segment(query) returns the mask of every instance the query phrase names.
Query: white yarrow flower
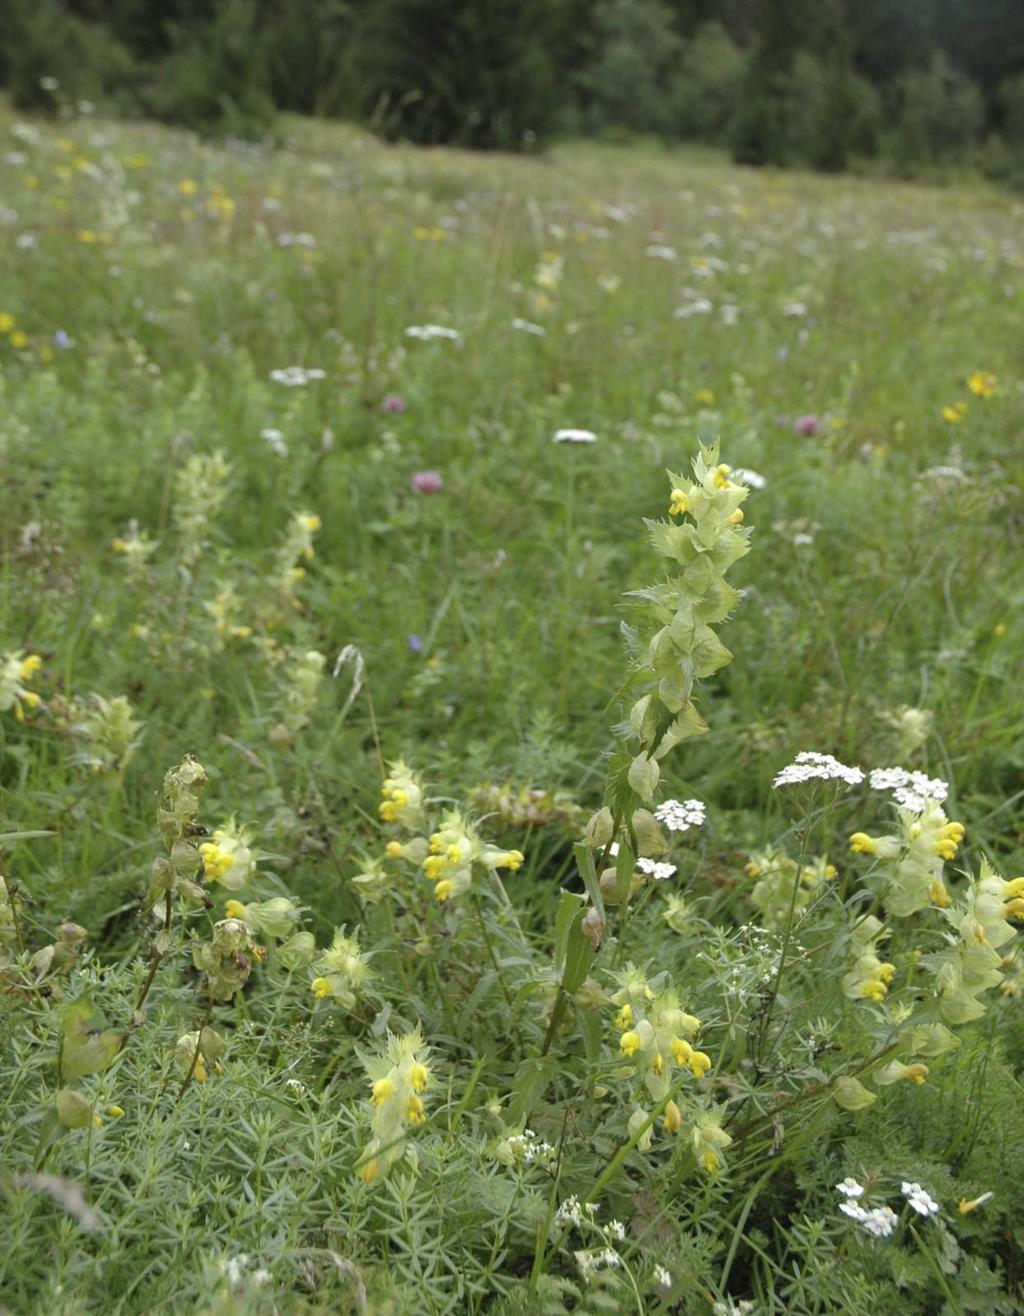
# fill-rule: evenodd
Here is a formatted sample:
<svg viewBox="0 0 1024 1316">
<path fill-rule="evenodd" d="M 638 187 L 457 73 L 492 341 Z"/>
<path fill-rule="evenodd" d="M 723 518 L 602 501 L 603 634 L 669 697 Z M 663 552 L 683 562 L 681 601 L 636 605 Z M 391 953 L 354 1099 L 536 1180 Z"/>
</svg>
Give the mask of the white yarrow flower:
<svg viewBox="0 0 1024 1316">
<path fill-rule="evenodd" d="M 411 326 L 405 329 L 405 336 L 422 341 L 448 340 L 457 341 L 462 337 L 457 330 L 450 328 L 433 324 L 417 326 Z"/>
<path fill-rule="evenodd" d="M 676 865 L 666 862 L 661 862 L 648 858 L 641 857 L 636 860 L 636 868 L 656 881 L 663 881 L 673 876 L 677 870 Z"/>
<path fill-rule="evenodd" d="M 580 443 L 589 444 L 597 441 L 597 435 L 593 432 L 585 429 L 573 428 L 563 428 L 556 431 L 553 437 L 553 443 Z"/>
<path fill-rule="evenodd" d="M 773 785 L 775 789 L 785 785 L 798 784 L 812 780 L 841 780 L 850 785 L 857 785 L 864 781 L 864 772 L 858 767 L 852 767 L 842 764 L 832 756 L 811 751 L 803 751 L 798 753 L 794 762 L 783 769 L 774 778 Z"/>
<path fill-rule="evenodd" d="M 940 1209 L 939 1205 L 920 1184 L 912 1182 L 902 1182 L 901 1191 L 907 1199 L 910 1206 L 920 1215 L 927 1217 L 937 1215 Z"/>
<path fill-rule="evenodd" d="M 672 832 L 682 832 L 703 825 L 705 818 L 705 806 L 703 802 L 695 799 L 683 800 L 668 799 L 654 809 L 654 817 Z"/>
<path fill-rule="evenodd" d="M 847 1198 L 859 1198 L 863 1195 L 865 1190 L 863 1186 L 852 1177 L 849 1176 L 840 1183 L 835 1185 L 835 1189 Z"/>
<path fill-rule="evenodd" d="M 663 1266 L 656 1265 L 654 1271 L 654 1281 L 661 1287 L 667 1289 L 671 1287 L 672 1281 L 672 1277 L 669 1271 Z"/>
<path fill-rule="evenodd" d="M 869 778 L 871 789 L 891 792 L 899 804 L 915 812 L 922 812 L 929 801 L 944 802 L 947 797 L 949 789 L 948 783 L 940 779 L 931 779 L 920 771 L 909 771 L 900 767 L 872 770 Z"/>
</svg>

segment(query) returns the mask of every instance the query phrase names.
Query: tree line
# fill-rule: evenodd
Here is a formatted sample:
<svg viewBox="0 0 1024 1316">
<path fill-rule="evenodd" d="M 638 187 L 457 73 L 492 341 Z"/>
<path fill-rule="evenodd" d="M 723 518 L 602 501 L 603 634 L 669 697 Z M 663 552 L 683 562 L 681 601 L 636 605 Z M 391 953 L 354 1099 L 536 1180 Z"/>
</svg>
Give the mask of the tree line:
<svg viewBox="0 0 1024 1316">
<path fill-rule="evenodd" d="M 538 150 L 554 135 L 640 133 L 728 146 L 738 161 L 751 164 L 802 164 L 839 172 L 853 159 L 880 157 L 907 171 L 978 158 L 989 173 L 1014 179 L 1024 176 L 1024 7 L 1020 0 L 509 0 L 124 0 L 9 0 L 0 34 L 0 77 L 16 107 L 70 114 L 84 101 L 209 132 L 256 138 L 272 132 L 276 111 L 354 118 L 387 138 L 483 149 Z"/>
</svg>

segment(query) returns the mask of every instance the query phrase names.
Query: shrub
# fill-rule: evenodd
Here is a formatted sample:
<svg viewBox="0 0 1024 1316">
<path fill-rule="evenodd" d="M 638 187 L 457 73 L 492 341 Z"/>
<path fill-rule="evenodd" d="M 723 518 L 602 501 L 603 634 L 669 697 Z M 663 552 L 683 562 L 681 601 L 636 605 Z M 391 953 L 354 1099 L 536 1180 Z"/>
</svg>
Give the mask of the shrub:
<svg viewBox="0 0 1024 1316">
<path fill-rule="evenodd" d="M 917 164 L 941 165 L 960 161 L 977 145 L 983 122 L 983 105 L 980 92 L 972 82 L 952 68 L 943 53 L 935 52 L 927 69 L 909 71 L 899 79 L 896 86 L 897 115 L 889 149 L 897 164 L 905 169 Z"/>
<path fill-rule="evenodd" d="M 156 118 L 204 133 L 221 133 L 237 137 L 261 137 L 271 128 L 274 117 L 266 43 L 257 27 L 257 10 L 253 0 L 220 0 L 210 21 L 198 26 L 179 25 L 172 29 L 172 49 L 156 68 L 153 85 L 144 98 L 147 108 Z"/>
<path fill-rule="evenodd" d="M 591 57 L 576 79 L 583 101 L 583 124 L 591 130 L 613 127 L 642 132 L 673 133 L 677 119 L 669 90 L 673 72 L 683 55 L 683 43 L 675 28 L 673 12 L 658 0 L 603 0 L 594 8 L 592 19 L 594 31 Z"/>
</svg>

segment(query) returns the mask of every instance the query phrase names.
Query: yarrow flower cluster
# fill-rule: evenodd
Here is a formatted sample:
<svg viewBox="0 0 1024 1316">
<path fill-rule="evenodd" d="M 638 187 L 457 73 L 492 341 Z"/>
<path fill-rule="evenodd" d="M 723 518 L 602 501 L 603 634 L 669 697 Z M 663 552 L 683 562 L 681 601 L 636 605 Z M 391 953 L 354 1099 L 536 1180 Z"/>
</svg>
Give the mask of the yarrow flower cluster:
<svg viewBox="0 0 1024 1316">
<path fill-rule="evenodd" d="M 900 767 L 875 769 L 870 772 L 869 781 L 872 790 L 891 792 L 900 805 L 914 812 L 923 812 L 928 802 L 943 803 L 947 797 L 949 789 L 948 783 L 939 779 L 931 779 L 920 771 L 909 771 Z"/>
<path fill-rule="evenodd" d="M 307 368 L 296 365 L 270 371 L 269 377 L 272 381 L 280 383 L 288 387 L 302 387 L 311 382 L 325 379 L 326 373 L 322 368 Z"/>
<path fill-rule="evenodd" d="M 451 328 L 432 324 L 417 326 L 411 326 L 405 329 L 405 336 L 421 341 L 447 340 L 458 341 L 461 335 L 458 331 Z"/>
<path fill-rule="evenodd" d="M 840 1210 L 856 1222 L 867 1232 L 878 1238 L 883 1238 L 891 1235 L 898 1221 L 898 1216 L 890 1207 L 884 1206 L 868 1209 L 852 1201 L 846 1201 L 840 1204 Z"/>
<path fill-rule="evenodd" d="M 504 1165 L 513 1166 L 519 1164 L 530 1165 L 537 1163 L 545 1164 L 555 1156 L 555 1147 L 539 1138 L 535 1131 L 529 1128 L 524 1128 L 521 1133 L 510 1135 L 499 1144 L 495 1154 Z"/>
<path fill-rule="evenodd" d="M 693 827 L 703 826 L 707 812 L 704 803 L 696 799 L 682 800 L 668 799 L 654 809 L 654 817 L 672 832 L 684 832 Z"/>
<path fill-rule="evenodd" d="M 798 753 L 793 763 L 782 769 L 773 779 L 773 787 L 777 789 L 785 785 L 799 784 L 812 780 L 841 780 L 850 785 L 860 785 L 864 779 L 864 772 L 858 767 L 851 767 L 841 763 L 831 755 L 810 751 L 803 751 Z"/>
</svg>

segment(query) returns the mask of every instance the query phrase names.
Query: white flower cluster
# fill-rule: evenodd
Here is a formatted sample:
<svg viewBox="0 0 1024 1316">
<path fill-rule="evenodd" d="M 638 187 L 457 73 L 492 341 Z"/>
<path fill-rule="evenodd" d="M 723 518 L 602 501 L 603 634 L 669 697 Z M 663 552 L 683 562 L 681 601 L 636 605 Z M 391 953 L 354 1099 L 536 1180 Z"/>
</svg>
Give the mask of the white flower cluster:
<svg viewBox="0 0 1024 1316">
<path fill-rule="evenodd" d="M 596 1272 L 602 1269 L 617 1269 L 622 1263 L 618 1254 L 612 1247 L 598 1250 L 581 1250 L 574 1253 L 581 1277 L 585 1282 L 589 1283 Z"/>
<path fill-rule="evenodd" d="M 514 1134 L 506 1139 L 507 1146 L 516 1158 L 528 1164 L 538 1161 L 547 1161 L 554 1155 L 555 1147 L 540 1139 L 533 1129 L 525 1128 L 521 1134 Z"/>
<path fill-rule="evenodd" d="M 670 1272 L 664 1267 L 660 1265 L 655 1265 L 653 1276 L 656 1283 L 662 1288 L 669 1289 L 672 1284 L 672 1277 Z"/>
<path fill-rule="evenodd" d="M 944 803 L 949 791 L 948 783 L 939 779 L 931 779 L 921 772 L 896 767 L 872 770 L 869 777 L 871 789 L 891 792 L 899 804 L 915 812 L 923 812 L 929 800 Z"/>
<path fill-rule="evenodd" d="M 673 832 L 683 832 L 694 826 L 701 826 L 705 821 L 705 806 L 703 802 L 693 799 L 682 801 L 670 799 L 660 804 L 654 811 L 655 818 Z"/>
<path fill-rule="evenodd" d="M 749 1300 L 740 1300 L 734 1304 L 731 1299 L 724 1301 L 716 1301 L 713 1307 L 714 1316 L 748 1316 L 755 1311 L 755 1304 Z"/>
<path fill-rule="evenodd" d="M 666 862 L 661 862 L 648 858 L 641 857 L 636 860 L 636 868 L 656 881 L 663 881 L 673 876 L 677 870 L 676 865 Z"/>
<path fill-rule="evenodd" d="M 593 432 L 585 429 L 573 428 L 564 428 L 556 431 L 553 437 L 553 443 L 584 443 L 589 444 L 597 441 L 597 435 Z"/>
<path fill-rule="evenodd" d="M 326 371 L 319 368 L 306 368 L 297 365 L 270 371 L 269 379 L 289 387 L 303 387 L 309 382 L 324 379 Z"/>
<path fill-rule="evenodd" d="M 841 763 L 832 756 L 811 751 L 803 751 L 798 753 L 794 762 L 783 769 L 774 778 L 773 787 L 777 789 L 782 786 L 801 783 L 816 779 L 826 780 L 839 779 L 850 785 L 857 785 L 864 781 L 864 773 L 860 768 L 847 766 Z"/>
<path fill-rule="evenodd" d="M 411 326 L 405 329 L 405 336 L 422 341 L 449 340 L 456 341 L 460 340 L 460 333 L 454 329 L 433 324 Z"/>
<path fill-rule="evenodd" d="M 511 322 L 511 327 L 516 330 L 522 332 L 535 336 L 541 337 L 546 336 L 547 331 L 544 327 L 520 317 L 514 317 Z"/>
<path fill-rule="evenodd" d="M 920 1215 L 927 1217 L 937 1215 L 940 1209 L 938 1204 L 921 1185 L 915 1182 L 908 1182 L 904 1181 L 901 1185 L 901 1191 L 907 1199 L 910 1206 Z"/>
<path fill-rule="evenodd" d="M 846 1201 L 840 1204 L 840 1210 L 859 1224 L 867 1232 L 878 1238 L 889 1237 L 898 1221 L 898 1216 L 887 1206 L 877 1207 L 869 1210 L 852 1201 Z"/>
<path fill-rule="evenodd" d="M 594 1203 L 581 1204 L 577 1196 L 571 1195 L 562 1202 L 555 1213 L 554 1220 L 555 1225 L 568 1225 L 581 1226 L 585 1217 L 591 1221 L 596 1211 L 596 1207 Z"/>
</svg>

